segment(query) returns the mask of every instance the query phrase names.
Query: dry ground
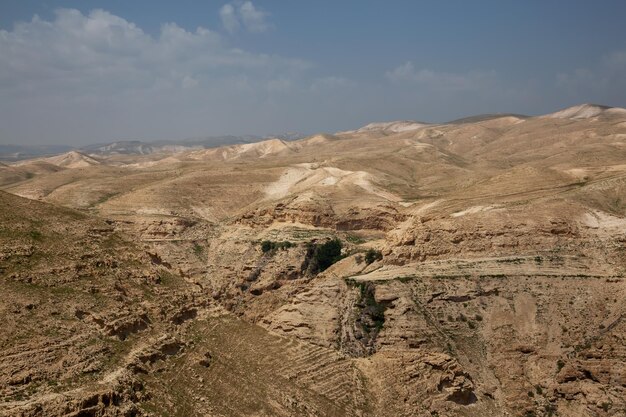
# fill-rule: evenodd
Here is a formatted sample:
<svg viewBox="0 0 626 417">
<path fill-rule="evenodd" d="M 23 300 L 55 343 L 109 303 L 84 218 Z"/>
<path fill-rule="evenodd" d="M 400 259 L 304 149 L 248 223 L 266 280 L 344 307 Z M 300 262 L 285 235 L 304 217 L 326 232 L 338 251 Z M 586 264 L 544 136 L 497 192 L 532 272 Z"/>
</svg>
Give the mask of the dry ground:
<svg viewBox="0 0 626 417">
<path fill-rule="evenodd" d="M 441 125 L 406 122 L 375 124 L 354 131 L 319 135 L 293 142 L 276 140 L 204 150 L 136 156 L 72 154 L 0 165 L 0 274 L 2 334 L 0 338 L 0 415 L 355 416 L 626 416 L 626 254 L 626 110 L 584 105 L 541 117 L 510 115 L 471 118 Z M 319 275 L 306 269 L 312 246 L 334 238 L 342 240 L 344 258 Z M 261 241 L 290 242 L 282 248 L 262 252 Z M 365 262 L 368 249 L 379 251 L 382 259 Z"/>
</svg>

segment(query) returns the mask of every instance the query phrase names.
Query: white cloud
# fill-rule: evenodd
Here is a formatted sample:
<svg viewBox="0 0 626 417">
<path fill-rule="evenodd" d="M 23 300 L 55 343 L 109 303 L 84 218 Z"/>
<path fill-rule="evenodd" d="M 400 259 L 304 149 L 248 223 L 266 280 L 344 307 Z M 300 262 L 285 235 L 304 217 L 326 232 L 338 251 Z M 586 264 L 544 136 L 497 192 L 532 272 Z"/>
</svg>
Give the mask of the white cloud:
<svg viewBox="0 0 626 417">
<path fill-rule="evenodd" d="M 35 17 L 30 21 L 17 24 L 10 30 L 0 30 L 0 123 L 5 134 L 0 141 L 13 142 L 48 136 L 50 141 L 67 142 L 69 136 L 76 140 L 92 141 L 132 136 L 175 137 L 212 132 L 237 132 L 237 127 L 245 132 L 274 130 L 271 119 L 265 120 L 254 111 L 270 100 L 273 94 L 297 94 L 299 85 L 306 84 L 311 63 L 303 60 L 252 52 L 226 46 L 218 33 L 202 27 L 189 31 L 173 23 L 163 24 L 158 35 L 150 35 L 133 23 L 103 10 L 95 10 L 86 14 L 70 9 L 60 9 L 50 21 Z M 246 127 L 242 127 L 241 117 L 247 118 Z M 96 130 L 99 135 L 90 137 Z"/>
<path fill-rule="evenodd" d="M 602 104 L 622 104 L 626 95 L 626 51 L 615 51 L 601 58 L 596 65 L 588 68 L 578 68 L 570 72 L 557 74 L 556 83 L 560 90 L 568 95 L 573 102 L 594 102 Z"/>
<path fill-rule="evenodd" d="M 189 76 L 185 76 L 182 81 L 182 87 L 186 89 L 189 88 L 193 88 L 197 86 L 198 86 L 199 83 L 198 80 L 194 79 L 195 78 Z"/>
<path fill-rule="evenodd" d="M 17 24 L 12 31 L 0 30 L 0 91 L 25 93 L 29 91 L 46 92 L 57 92 L 65 88 L 80 94 L 102 85 L 139 90 L 153 89 L 170 85 L 179 85 L 184 80 L 187 87 L 192 79 L 195 86 L 202 78 L 212 82 L 237 73 L 253 71 L 256 78 L 269 79 L 293 76 L 306 70 L 310 65 L 305 61 L 264 54 L 257 54 L 225 46 L 217 33 L 201 27 L 193 31 L 186 30 L 173 23 L 164 24 L 158 36 L 150 36 L 131 22 L 102 10 L 95 10 L 86 15 L 76 10 L 62 9 L 57 11 L 53 21 L 45 21 L 36 17 L 30 22 Z"/>
<path fill-rule="evenodd" d="M 267 23 L 266 18 L 268 17 L 268 13 L 257 9 L 255 7 L 251 1 L 245 1 L 239 8 L 239 12 L 243 21 L 244 25 L 249 31 L 257 33 L 263 32 L 269 29 L 270 27 L 269 23 Z"/>
<path fill-rule="evenodd" d="M 428 69 L 416 69 L 410 61 L 387 72 L 385 75 L 387 79 L 395 83 L 402 84 L 410 84 L 441 91 L 447 91 L 452 92 L 478 90 L 485 88 L 497 82 L 497 75 L 495 71 L 472 71 L 464 73 L 458 73 L 438 72 Z"/>
<path fill-rule="evenodd" d="M 255 52 L 231 47 L 232 39 L 225 40 L 218 32 L 202 27 L 191 30 L 166 22 L 156 34 L 147 33 L 134 23 L 103 10 L 97 10 L 84 14 L 76 10 L 62 9 L 50 21 L 36 18 L 0 32 L 0 142 L 89 143 L 127 138 L 146 139 L 180 138 L 210 134 L 228 134 L 292 131 L 346 130 L 374 120 L 412 118 L 435 121 L 445 115 L 459 117 L 473 113 L 516 110 L 510 103 L 543 102 L 546 94 L 526 97 L 531 88 L 512 88 L 494 72 L 484 71 L 449 73 L 417 68 L 410 62 L 389 71 L 385 77 L 360 81 L 326 72 L 326 66 L 316 66 L 305 60 Z M 267 16 L 255 17 L 256 7 L 244 19 L 240 11 L 246 3 L 231 3 L 240 30 L 259 30 L 267 24 Z M 616 53 L 605 61 L 615 72 L 625 58 Z"/>
<path fill-rule="evenodd" d="M 237 18 L 235 7 L 231 4 L 225 4 L 220 10 L 220 16 L 222 23 L 224 27 L 228 32 L 232 33 L 239 29 L 240 25 L 238 17 Z"/>
<path fill-rule="evenodd" d="M 241 2 L 239 1 L 225 4 L 220 10 L 220 16 L 223 26 L 228 32 L 233 33 L 243 26 L 248 31 L 254 33 L 261 33 L 269 30 L 272 26 L 267 20 L 270 14 L 259 9 L 250 1 Z"/>
</svg>

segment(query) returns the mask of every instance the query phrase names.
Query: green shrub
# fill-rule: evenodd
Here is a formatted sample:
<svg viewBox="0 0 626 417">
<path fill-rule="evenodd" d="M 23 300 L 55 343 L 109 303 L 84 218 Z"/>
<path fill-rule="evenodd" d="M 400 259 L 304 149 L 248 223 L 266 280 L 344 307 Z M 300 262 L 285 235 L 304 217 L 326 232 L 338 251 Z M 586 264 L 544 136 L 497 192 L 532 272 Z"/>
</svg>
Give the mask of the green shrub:
<svg viewBox="0 0 626 417">
<path fill-rule="evenodd" d="M 381 251 L 373 249 L 368 249 L 365 256 L 365 260 L 368 265 L 376 261 L 382 260 L 383 257 Z"/>
<path fill-rule="evenodd" d="M 307 246 L 307 252 L 301 268 L 303 272 L 314 275 L 325 270 L 333 264 L 343 258 L 342 253 L 341 255 L 342 244 L 340 240 L 336 238 L 321 244 L 310 242 Z"/>
<path fill-rule="evenodd" d="M 261 248 L 263 253 L 265 253 L 276 250 L 280 249 L 281 250 L 285 250 L 287 249 L 295 246 L 295 244 L 289 241 L 283 241 L 277 242 L 266 240 L 265 240 L 261 242 Z"/>
<path fill-rule="evenodd" d="M 37 230 L 32 230 L 30 233 L 31 240 L 32 239 L 38 241 L 42 239 L 43 236 L 41 232 Z"/>
<path fill-rule="evenodd" d="M 266 240 L 261 243 L 261 248 L 263 253 L 266 253 L 270 251 L 274 248 L 273 242 Z"/>
<path fill-rule="evenodd" d="M 317 262 L 320 271 L 323 271 L 329 267 L 333 264 L 341 259 L 341 254 L 342 244 L 339 239 L 333 239 L 319 246 L 314 256 Z"/>
<path fill-rule="evenodd" d="M 276 243 L 276 248 L 278 249 L 285 250 L 292 247 L 296 246 L 295 244 L 289 241 L 282 241 Z"/>
<path fill-rule="evenodd" d="M 354 284 L 359 290 L 359 299 L 356 305 L 360 311 L 358 321 L 363 329 L 368 335 L 373 336 L 377 335 L 379 331 L 383 328 L 385 321 L 384 313 L 387 308 L 387 303 L 383 302 L 380 303 L 376 301 L 375 294 L 375 285 L 371 283 L 359 282 Z"/>
</svg>

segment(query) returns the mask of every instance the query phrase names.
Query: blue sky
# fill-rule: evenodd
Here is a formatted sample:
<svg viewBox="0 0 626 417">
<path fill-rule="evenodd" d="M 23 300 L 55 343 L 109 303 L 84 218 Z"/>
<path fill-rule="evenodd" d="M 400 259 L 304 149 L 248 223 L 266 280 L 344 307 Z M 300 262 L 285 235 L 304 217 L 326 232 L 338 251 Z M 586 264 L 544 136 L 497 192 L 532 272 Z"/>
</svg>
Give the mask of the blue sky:
<svg viewBox="0 0 626 417">
<path fill-rule="evenodd" d="M 294 131 L 309 133 L 350 129 L 372 121 L 406 119 L 439 122 L 482 113 L 505 112 L 540 114 L 587 101 L 626 108 L 626 2 L 622 1 L 341 1 L 163 1 L 153 0 L 65 1 L 5 0 L 0 3 L 0 143 L 83 144 L 124 139 L 157 140 L 224 134 L 266 134 Z"/>
</svg>

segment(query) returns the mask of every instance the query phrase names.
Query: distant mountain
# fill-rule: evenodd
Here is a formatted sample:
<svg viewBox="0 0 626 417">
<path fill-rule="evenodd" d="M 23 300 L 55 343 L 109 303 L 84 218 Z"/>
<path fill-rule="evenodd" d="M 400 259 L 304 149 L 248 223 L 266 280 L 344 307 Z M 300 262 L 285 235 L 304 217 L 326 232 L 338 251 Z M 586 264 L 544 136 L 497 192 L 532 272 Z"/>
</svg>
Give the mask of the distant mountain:
<svg viewBox="0 0 626 417">
<path fill-rule="evenodd" d="M 194 149 L 203 149 L 235 144 L 242 144 L 249 143 L 261 140 L 261 137 L 251 136 L 246 136 L 242 137 L 236 136 L 219 136 L 221 137 L 197 138 L 193 138 L 176 141 L 170 141 L 166 140 L 153 142 L 131 141 L 118 141 L 110 143 L 90 145 L 80 149 L 81 151 L 92 154 L 105 155 L 123 154 L 126 155 L 145 155 L 163 152 L 171 153 Z"/>
<path fill-rule="evenodd" d="M 545 117 L 561 119 L 587 119 L 602 115 L 605 111 L 613 109 L 620 109 L 607 106 L 594 104 L 585 104 L 577 105 L 546 115 Z"/>
<path fill-rule="evenodd" d="M 292 141 L 302 139 L 309 136 L 310 135 L 299 133 L 301 132 L 286 132 L 288 133 L 276 134 L 268 135 L 264 138 L 266 139 L 275 138 L 280 139 L 286 141 Z"/>
<path fill-rule="evenodd" d="M 94 154 L 126 154 L 141 155 L 154 153 L 158 147 L 151 144 L 139 141 L 119 141 L 105 144 L 96 144 L 83 147 L 80 150 L 87 153 Z"/>
<path fill-rule="evenodd" d="M 45 159 L 45 161 L 50 163 L 59 167 L 68 168 L 82 168 L 101 164 L 101 162 L 94 158 L 83 153 L 76 151 L 72 151 L 59 155 L 51 157 Z"/>
<path fill-rule="evenodd" d="M 390 122 L 378 122 L 367 124 L 367 125 L 355 130 L 345 131 L 340 133 L 348 134 L 372 132 L 380 132 L 389 134 L 415 130 L 428 126 L 428 123 L 413 121 L 392 121 Z"/>
<path fill-rule="evenodd" d="M 0 144 L 0 160 L 5 161 L 16 161 L 26 159 L 55 155 L 69 151 L 73 149 L 71 146 L 59 145 L 4 145 Z"/>
<path fill-rule="evenodd" d="M 206 149 L 229 145 L 246 144 L 258 142 L 268 139 L 278 139 L 288 141 L 297 140 L 307 136 L 296 132 L 289 132 L 281 134 L 263 136 L 249 135 L 236 136 L 230 135 L 189 138 L 181 140 L 141 141 L 137 140 L 119 141 L 89 145 L 78 148 L 64 145 L 54 146 L 43 145 L 39 146 L 5 145 L 0 145 L 0 160 L 9 162 L 57 155 L 72 151 L 78 151 L 85 154 L 92 154 L 104 156 L 111 155 L 145 155 L 162 152 L 170 153 L 196 149 Z"/>
<path fill-rule="evenodd" d="M 302 138 L 304 135 L 297 133 L 285 133 L 287 134 L 272 135 L 264 137 L 260 136 L 250 135 L 239 136 L 231 135 L 191 138 L 180 140 L 164 140 L 151 142 L 133 141 L 120 141 L 104 144 L 99 144 L 87 146 L 80 149 L 83 152 L 92 154 L 105 155 L 121 154 L 134 155 L 144 155 L 162 152 L 170 153 L 196 149 L 198 150 L 207 149 L 230 145 L 240 145 L 254 143 L 273 138 L 290 141 Z"/>
<path fill-rule="evenodd" d="M 512 117 L 520 119 L 527 119 L 529 116 L 519 114 L 509 113 L 496 113 L 492 114 L 485 114 L 468 117 L 457 119 L 444 124 L 463 124 L 476 123 L 506 117 Z"/>
</svg>

